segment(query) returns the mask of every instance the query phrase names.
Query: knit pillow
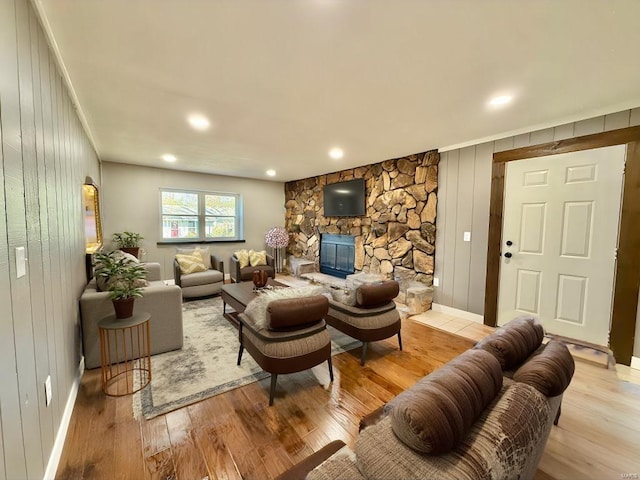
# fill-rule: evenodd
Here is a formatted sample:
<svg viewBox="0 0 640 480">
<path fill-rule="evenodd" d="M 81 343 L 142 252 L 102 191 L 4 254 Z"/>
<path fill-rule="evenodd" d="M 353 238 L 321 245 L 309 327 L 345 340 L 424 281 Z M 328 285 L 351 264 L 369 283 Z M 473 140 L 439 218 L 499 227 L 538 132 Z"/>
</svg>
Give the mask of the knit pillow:
<svg viewBox="0 0 640 480">
<path fill-rule="evenodd" d="M 249 258 L 250 266 L 254 267 L 257 266 L 267 266 L 266 251 L 259 251 L 249 250 Z"/>
<path fill-rule="evenodd" d="M 249 266 L 249 252 L 245 249 L 234 252 L 235 256 L 238 260 L 240 268 L 244 268 L 248 266 Z"/>
<path fill-rule="evenodd" d="M 525 383 L 537 389 L 539 392 L 548 397 L 553 397 L 562 394 L 569 384 L 574 373 L 575 368 L 575 364 L 572 356 L 565 344 L 557 340 L 551 340 L 542 348 L 528 359 L 526 363 L 519 368 L 515 373 L 513 377 L 514 381 Z"/>
<path fill-rule="evenodd" d="M 475 348 L 486 350 L 495 356 L 501 364 L 503 370 L 509 370 L 519 365 L 525 360 L 541 345 L 544 335 L 544 330 L 541 324 L 533 317 L 527 317 L 523 316 L 512 320 L 486 337 L 477 344 Z"/>
<path fill-rule="evenodd" d="M 207 269 L 202 257 L 199 253 L 194 252 L 192 255 L 180 254 L 176 254 L 176 259 L 178 262 L 182 274 L 189 274 L 193 273 L 206 271 Z"/>
<path fill-rule="evenodd" d="M 390 413 L 393 432 L 407 446 L 419 452 L 437 454 L 448 452 L 458 444 L 487 406 L 501 390 L 503 378 L 499 362 L 494 356 L 484 350 L 469 350 L 425 378 L 405 393 L 410 392 L 398 399 Z"/>
</svg>

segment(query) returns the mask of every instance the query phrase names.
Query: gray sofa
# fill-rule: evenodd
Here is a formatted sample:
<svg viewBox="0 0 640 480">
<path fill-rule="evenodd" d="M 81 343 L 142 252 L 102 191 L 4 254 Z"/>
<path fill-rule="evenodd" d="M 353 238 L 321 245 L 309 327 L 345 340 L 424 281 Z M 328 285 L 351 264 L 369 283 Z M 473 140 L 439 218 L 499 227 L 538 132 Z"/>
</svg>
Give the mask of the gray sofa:
<svg viewBox="0 0 640 480">
<path fill-rule="evenodd" d="M 143 288 L 143 297 L 135 300 L 134 311 L 144 311 L 151 313 L 150 324 L 150 346 L 152 355 L 183 348 L 182 294 L 180 287 L 173 285 L 166 285 L 161 279 L 161 268 L 159 263 L 145 263 L 148 272 L 147 279 L 149 285 Z M 97 290 L 95 277 L 87 285 L 80 298 L 83 349 L 85 361 L 85 368 L 90 369 L 100 367 L 100 349 L 98 327 L 99 321 L 105 317 L 114 313 L 112 301 L 108 297 L 108 292 L 101 292 Z"/>
<path fill-rule="evenodd" d="M 574 362 L 566 346 L 557 340 L 542 345 L 543 333 L 541 325 L 531 318 L 520 318 L 495 332 L 477 345 L 425 377 L 364 419 L 353 451 L 339 441 L 333 442 L 281 475 L 278 480 L 401 479 L 533 479 L 553 424 L 557 423 L 563 393 L 569 384 L 574 371 Z"/>
</svg>

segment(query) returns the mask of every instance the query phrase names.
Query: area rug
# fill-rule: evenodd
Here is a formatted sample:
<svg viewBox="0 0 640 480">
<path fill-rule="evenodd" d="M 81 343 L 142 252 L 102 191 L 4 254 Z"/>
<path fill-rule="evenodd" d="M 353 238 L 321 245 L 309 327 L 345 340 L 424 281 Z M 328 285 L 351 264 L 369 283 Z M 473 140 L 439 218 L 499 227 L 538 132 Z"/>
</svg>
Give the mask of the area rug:
<svg viewBox="0 0 640 480">
<path fill-rule="evenodd" d="M 184 347 L 180 350 L 152 356 L 152 379 L 151 384 L 133 396 L 134 417 L 148 419 L 271 376 L 260 368 L 249 354 L 245 352 L 240 367 L 236 365 L 239 346 L 238 332 L 222 314 L 222 301 L 220 297 L 183 302 L 183 311 Z M 358 347 L 361 343 L 328 326 L 332 340 L 332 356 Z"/>
</svg>

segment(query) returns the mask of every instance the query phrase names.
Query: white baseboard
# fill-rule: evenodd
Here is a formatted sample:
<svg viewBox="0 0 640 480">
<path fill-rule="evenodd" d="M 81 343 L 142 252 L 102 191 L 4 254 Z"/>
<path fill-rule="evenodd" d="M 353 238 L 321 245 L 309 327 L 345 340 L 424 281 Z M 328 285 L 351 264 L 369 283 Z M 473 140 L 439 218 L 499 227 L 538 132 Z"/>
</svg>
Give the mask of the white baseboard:
<svg viewBox="0 0 640 480">
<path fill-rule="evenodd" d="M 77 374 L 72 385 L 66 404 L 50 457 L 47 466 L 44 476 L 44 480 L 53 480 L 55 477 L 63 449 L 74 406 L 79 388 L 80 383 L 84 370 L 84 357 L 82 357 L 78 367 Z"/>
<path fill-rule="evenodd" d="M 466 320 L 476 322 L 474 323 L 484 324 L 484 317 L 481 315 L 447 306 L 435 303 L 432 303 L 432 309 L 433 311 L 442 313 Z"/>
<path fill-rule="evenodd" d="M 638 357 L 632 356 L 630 367 L 637 370 L 640 370 L 640 357 Z"/>
</svg>

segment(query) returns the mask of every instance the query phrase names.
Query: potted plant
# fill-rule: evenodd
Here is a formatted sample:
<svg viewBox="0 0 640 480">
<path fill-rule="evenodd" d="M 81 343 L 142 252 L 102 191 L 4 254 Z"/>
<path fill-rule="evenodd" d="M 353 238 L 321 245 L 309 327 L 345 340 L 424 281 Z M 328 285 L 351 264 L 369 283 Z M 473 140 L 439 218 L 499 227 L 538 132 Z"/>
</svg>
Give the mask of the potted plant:
<svg viewBox="0 0 640 480">
<path fill-rule="evenodd" d="M 119 257 L 113 252 L 108 253 L 98 253 L 95 255 L 96 267 L 95 276 L 105 280 L 105 284 L 109 292 L 109 298 L 113 301 L 116 318 L 122 319 L 132 317 L 135 298 L 142 297 L 142 293 L 141 280 L 145 279 L 147 272 L 143 265 L 130 260 L 124 257 Z"/>
<path fill-rule="evenodd" d="M 119 249 L 123 251 L 131 254 L 138 258 L 139 251 L 140 247 L 140 243 L 143 238 L 139 233 L 124 231 L 126 232 L 114 233 L 113 236 L 113 240 Z"/>
</svg>

